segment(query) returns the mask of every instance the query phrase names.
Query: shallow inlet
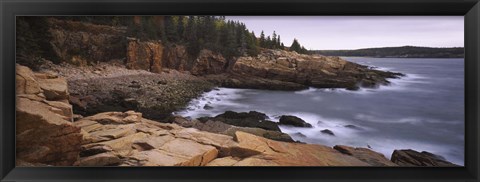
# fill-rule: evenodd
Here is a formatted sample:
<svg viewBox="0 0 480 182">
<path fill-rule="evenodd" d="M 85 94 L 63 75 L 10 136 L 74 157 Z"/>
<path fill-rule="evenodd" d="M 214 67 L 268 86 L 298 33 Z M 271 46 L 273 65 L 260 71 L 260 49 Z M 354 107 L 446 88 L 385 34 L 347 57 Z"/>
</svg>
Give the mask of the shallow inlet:
<svg viewBox="0 0 480 182">
<path fill-rule="evenodd" d="M 204 116 L 214 116 L 229 110 L 238 112 L 255 111 L 266 113 L 272 121 L 277 121 L 281 115 L 295 115 L 312 124 L 314 128 L 302 128 L 281 126 L 282 131 L 291 135 L 295 140 L 332 146 L 341 144 L 359 147 L 370 147 L 374 150 L 383 153 L 388 159 L 394 149 L 413 149 L 419 151 L 427 151 L 444 156 L 447 160 L 460 165 L 464 165 L 464 59 L 425 59 L 403 58 L 347 58 L 350 61 L 379 68 L 407 74 L 400 79 L 391 79 L 391 85 L 373 89 L 363 88 L 357 91 L 350 91 L 343 89 L 309 89 L 295 92 L 287 91 L 274 91 L 247 89 L 237 89 L 219 88 L 206 93 L 200 97 L 191 101 L 187 109 L 176 113 L 193 118 Z M 319 131 L 328 129 L 334 132 L 335 136 L 326 135 Z M 207 105 L 213 108 L 205 107 Z"/>
</svg>

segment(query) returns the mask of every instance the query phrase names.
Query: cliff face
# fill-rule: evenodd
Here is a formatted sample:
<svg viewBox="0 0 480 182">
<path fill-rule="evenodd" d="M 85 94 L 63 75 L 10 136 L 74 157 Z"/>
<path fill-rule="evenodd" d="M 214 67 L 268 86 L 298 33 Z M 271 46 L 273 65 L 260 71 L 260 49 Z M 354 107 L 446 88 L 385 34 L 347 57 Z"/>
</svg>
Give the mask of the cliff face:
<svg viewBox="0 0 480 182">
<path fill-rule="evenodd" d="M 158 73 L 162 71 L 162 68 L 174 69 L 180 71 L 188 71 L 194 75 L 198 76 L 210 74 L 219 74 L 225 72 L 225 66 L 227 62 L 223 56 L 208 50 L 202 50 L 196 58 L 191 58 L 188 54 L 185 46 L 179 45 L 164 46 L 159 40 L 155 42 L 151 41 L 144 42 L 137 39 L 129 38 L 127 49 L 127 60 L 126 64 L 128 69 L 140 69 Z"/>
<path fill-rule="evenodd" d="M 72 106 L 67 102 L 68 97 L 67 84 L 65 79 L 58 77 L 54 75 L 33 73 L 29 68 L 23 66 L 17 65 L 16 80 L 17 99 L 16 112 L 16 144 L 17 164 L 21 165 L 25 163 L 30 163 L 34 164 L 38 163 L 52 165 L 72 165 L 77 159 L 83 139 L 80 128 L 75 126 L 71 123 L 73 120 Z"/>
<path fill-rule="evenodd" d="M 88 63 L 92 63 L 109 61 L 113 59 L 120 59 L 125 58 L 126 46 L 125 36 L 126 28 L 92 24 L 80 22 L 59 20 L 51 18 L 49 19 L 50 27 L 49 32 L 52 38 L 50 44 L 56 57 L 62 62 L 66 62 L 78 65 L 85 65 Z"/>
<path fill-rule="evenodd" d="M 160 42 L 141 42 L 136 39 L 129 38 L 127 48 L 127 60 L 126 64 L 127 68 L 132 69 L 139 69 L 146 70 L 152 72 L 157 73 L 161 72 L 162 68 L 162 60 L 164 48 Z"/>
</svg>

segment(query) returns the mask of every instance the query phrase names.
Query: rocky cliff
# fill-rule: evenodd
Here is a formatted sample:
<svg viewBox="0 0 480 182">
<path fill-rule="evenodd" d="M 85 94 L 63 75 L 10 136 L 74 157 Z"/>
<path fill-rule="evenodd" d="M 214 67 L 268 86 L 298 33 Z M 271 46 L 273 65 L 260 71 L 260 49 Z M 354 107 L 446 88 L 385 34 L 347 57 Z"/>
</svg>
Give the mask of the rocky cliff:
<svg viewBox="0 0 480 182">
<path fill-rule="evenodd" d="M 133 38 L 128 38 L 127 55 L 126 67 L 130 69 L 140 69 L 150 71 L 156 73 L 160 73 L 163 68 L 172 69 L 180 71 L 187 71 L 196 76 L 211 74 L 218 74 L 226 72 L 225 66 L 227 62 L 223 56 L 208 50 L 201 50 L 198 56 L 194 58 L 187 54 L 186 47 L 181 45 L 172 45 L 164 46 L 162 42 L 158 41 L 143 41 Z"/>
<path fill-rule="evenodd" d="M 256 57 L 246 56 L 227 60 L 220 54 L 207 50 L 201 50 L 198 55 L 189 55 L 187 49 L 184 45 L 166 44 L 159 41 L 147 41 L 127 36 L 126 27 L 115 27 L 49 18 L 50 27 L 49 32 L 52 36 L 51 45 L 56 57 L 61 61 L 83 66 L 89 63 L 105 62 L 118 59 L 123 60 L 127 68 L 143 70 L 159 73 L 166 69 L 172 69 L 198 76 L 203 76 L 215 84 L 226 87 L 284 90 L 301 90 L 309 87 L 326 88 L 345 88 L 353 90 L 363 87 L 373 87 L 383 84 L 388 84 L 388 78 L 398 78 L 401 74 L 371 69 L 365 66 L 346 61 L 338 57 L 330 57 L 318 55 L 306 55 L 288 51 L 265 49 Z"/>
<path fill-rule="evenodd" d="M 38 163 L 50 165 L 61 165 L 66 166 L 71 165 L 77 160 L 83 140 L 83 136 L 79 127 L 74 126 L 72 122 L 73 120 L 72 106 L 68 102 L 68 93 L 66 80 L 55 75 L 34 73 L 28 68 L 23 66 L 17 65 L 16 78 L 16 88 L 17 92 L 16 109 L 16 144 L 17 164 L 30 163 L 34 164 Z"/>
<path fill-rule="evenodd" d="M 266 80 L 273 85 L 280 85 L 276 87 L 270 86 L 272 88 L 281 88 L 281 84 L 286 85 L 285 91 L 296 87 L 300 89 L 306 87 L 329 88 L 345 88 L 353 90 L 363 87 L 372 87 L 389 84 L 388 78 L 397 78 L 403 74 L 397 73 L 387 72 L 371 69 L 365 66 L 346 61 L 338 57 L 330 57 L 318 55 L 306 55 L 288 51 L 278 50 L 265 50 L 255 57 L 241 57 L 237 59 L 231 71 L 233 77 L 228 78 L 210 77 L 215 82 L 230 87 L 247 87 L 252 84 L 252 80 L 259 80 L 260 84 L 262 80 Z M 266 89 L 271 89 L 267 85 Z"/>
<path fill-rule="evenodd" d="M 116 27 L 79 22 L 72 21 L 60 20 L 53 18 L 49 18 L 48 23 L 50 24 L 48 32 L 51 34 L 50 44 L 57 59 L 61 62 L 66 62 L 78 65 L 85 65 L 89 63 L 106 62 L 115 59 L 124 59 L 127 45 L 125 35 L 126 31 L 126 27 Z"/>
</svg>

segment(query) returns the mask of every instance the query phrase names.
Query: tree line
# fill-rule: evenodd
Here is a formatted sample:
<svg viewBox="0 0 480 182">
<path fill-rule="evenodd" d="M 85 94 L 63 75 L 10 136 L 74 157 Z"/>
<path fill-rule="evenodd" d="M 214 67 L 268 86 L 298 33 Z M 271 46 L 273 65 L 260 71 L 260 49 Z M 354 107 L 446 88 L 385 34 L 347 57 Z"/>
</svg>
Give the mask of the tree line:
<svg viewBox="0 0 480 182">
<path fill-rule="evenodd" d="M 207 49 L 221 53 L 224 57 L 229 58 L 248 55 L 255 56 L 259 53 L 261 48 L 274 49 L 280 49 L 285 50 L 286 48 L 281 41 L 281 37 L 274 31 L 272 35 L 266 36 L 264 32 L 261 32 L 258 38 L 253 31 L 249 31 L 244 23 L 237 21 L 227 20 L 222 16 L 164 16 L 160 17 L 152 16 L 145 16 L 136 21 L 129 21 L 134 23 L 128 25 L 129 35 L 146 40 L 160 40 L 166 43 L 182 44 L 186 45 L 190 54 L 195 55 L 202 49 Z M 295 39 L 288 50 L 294 51 L 306 54 L 309 52 Z"/>
<path fill-rule="evenodd" d="M 309 52 L 295 39 L 290 47 L 286 47 L 281 40 L 281 36 L 274 31 L 271 35 L 266 36 L 262 30 L 258 38 L 253 31 L 249 31 L 244 23 L 237 21 L 228 20 L 223 16 L 67 16 L 61 17 L 53 17 L 57 19 L 85 22 L 88 23 L 115 26 L 122 26 L 127 28 L 127 36 L 135 37 L 141 40 L 160 40 L 166 44 L 181 44 L 186 46 L 188 53 L 194 57 L 203 49 L 208 49 L 221 54 L 228 59 L 240 56 L 256 56 L 262 48 L 271 49 L 278 49 L 294 51 L 305 54 Z M 17 53 L 20 49 L 20 55 L 40 55 L 51 54 L 51 51 L 47 50 L 49 39 L 47 17 L 17 17 Z M 20 59 L 31 59 L 32 56 L 25 56 Z"/>
<path fill-rule="evenodd" d="M 401 47 L 389 47 L 375 48 L 371 48 L 352 50 L 317 50 L 311 51 L 311 53 L 320 54 L 328 56 L 346 56 L 369 57 L 392 57 L 415 58 L 464 58 L 464 48 L 460 47 L 446 48 L 420 47 L 414 46 L 403 46 Z"/>
</svg>

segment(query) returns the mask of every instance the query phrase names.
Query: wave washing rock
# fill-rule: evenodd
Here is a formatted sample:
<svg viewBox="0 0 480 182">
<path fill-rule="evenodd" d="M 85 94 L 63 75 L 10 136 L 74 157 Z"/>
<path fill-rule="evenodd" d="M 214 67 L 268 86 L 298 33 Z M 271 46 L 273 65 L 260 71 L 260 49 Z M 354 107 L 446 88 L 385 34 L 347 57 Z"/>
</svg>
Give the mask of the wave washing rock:
<svg viewBox="0 0 480 182">
<path fill-rule="evenodd" d="M 282 115 L 279 120 L 279 124 L 285 125 L 289 125 L 297 127 L 302 127 L 311 128 L 314 127 L 310 124 L 306 122 L 302 119 L 295 116 L 286 115 Z"/>
<path fill-rule="evenodd" d="M 179 116 L 172 117 L 172 122 L 181 126 L 185 127 L 194 128 L 204 131 L 215 133 L 223 134 L 231 136 L 235 136 L 236 131 L 240 131 L 248 133 L 277 141 L 294 142 L 294 140 L 287 134 L 283 133 L 279 131 L 266 130 L 261 128 L 251 127 L 241 127 L 228 124 L 224 123 L 220 121 L 212 120 L 209 119 L 202 121 L 194 119 L 190 120 Z"/>
<path fill-rule="evenodd" d="M 77 160 L 80 150 L 80 146 L 83 141 L 83 136 L 79 127 L 74 126 L 71 122 L 73 119 L 72 106 L 64 99 L 68 99 L 68 93 L 65 80 L 54 75 L 44 74 L 35 74 L 29 68 L 16 64 L 16 88 L 17 92 L 16 107 L 16 147 L 17 165 L 22 166 L 53 165 L 71 165 Z"/>
<path fill-rule="evenodd" d="M 218 77 L 210 77 L 212 81 L 227 87 L 237 87 L 244 88 L 246 87 L 268 89 L 283 89 L 279 86 L 262 88 L 261 84 L 254 87 L 244 85 L 255 83 L 251 81 L 236 81 L 233 79 L 252 80 L 265 79 L 278 81 L 280 83 L 295 83 L 306 87 L 329 88 L 345 88 L 353 90 L 358 89 L 360 86 L 365 87 L 374 87 L 380 84 L 389 84 L 388 78 L 397 78 L 403 74 L 370 69 L 366 66 L 346 61 L 338 57 L 329 57 L 318 55 L 306 55 L 288 51 L 280 50 L 264 50 L 256 57 L 241 57 L 236 60 L 231 72 L 238 76 L 231 78 L 226 78 L 222 79 Z M 291 85 L 285 88 L 290 89 Z M 260 80 L 257 82 L 263 82 Z"/>
<path fill-rule="evenodd" d="M 258 112 L 254 111 L 246 112 L 242 112 L 238 113 L 233 111 L 227 111 L 222 114 L 220 114 L 212 118 L 213 117 L 206 117 L 198 118 L 199 121 L 205 122 L 209 120 L 218 121 L 231 125 L 243 127 L 248 127 L 259 128 L 267 130 L 276 131 L 281 132 L 280 128 L 279 128 L 277 123 L 268 120 L 268 116 L 263 113 Z"/>
<path fill-rule="evenodd" d="M 399 165 L 400 166 L 427 166 L 431 167 L 435 166 L 440 167 L 458 167 L 458 165 L 456 165 L 447 161 L 442 157 L 425 151 L 419 152 L 414 150 L 408 149 L 406 150 L 394 150 L 391 157 L 391 161 Z"/>
</svg>

